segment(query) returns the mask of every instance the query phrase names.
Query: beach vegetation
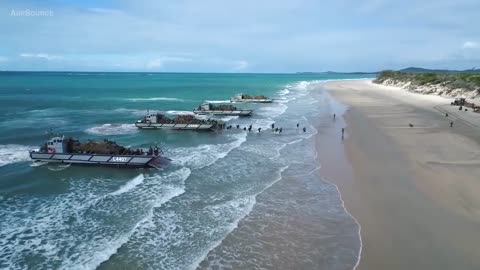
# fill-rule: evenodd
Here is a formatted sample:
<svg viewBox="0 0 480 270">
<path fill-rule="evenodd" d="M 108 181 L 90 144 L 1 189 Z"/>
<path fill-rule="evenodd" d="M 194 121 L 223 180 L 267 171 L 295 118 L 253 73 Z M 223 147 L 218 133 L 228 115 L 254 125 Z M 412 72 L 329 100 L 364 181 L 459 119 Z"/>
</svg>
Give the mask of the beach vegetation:
<svg viewBox="0 0 480 270">
<path fill-rule="evenodd" d="M 409 83 L 413 86 L 436 85 L 444 86 L 452 89 L 459 88 L 469 91 L 479 90 L 480 86 L 480 73 L 466 72 L 404 72 L 400 71 L 386 70 L 378 73 L 375 83 L 382 83 L 388 80 L 393 80 L 399 82 Z"/>
</svg>

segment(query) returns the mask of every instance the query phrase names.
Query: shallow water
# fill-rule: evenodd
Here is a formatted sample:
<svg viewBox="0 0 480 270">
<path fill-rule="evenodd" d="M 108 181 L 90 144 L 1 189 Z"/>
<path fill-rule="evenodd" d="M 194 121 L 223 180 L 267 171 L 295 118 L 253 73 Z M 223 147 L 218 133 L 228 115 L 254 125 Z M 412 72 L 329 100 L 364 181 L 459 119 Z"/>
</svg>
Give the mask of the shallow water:
<svg viewBox="0 0 480 270">
<path fill-rule="evenodd" d="M 323 81 L 331 79 L 349 79 L 355 76 L 247 74 L 154 74 L 150 76 L 136 73 L 76 76 L 65 73 L 0 73 L 0 80 L 0 172 L 0 268 L 22 269 L 27 268 L 74 269 L 175 269 L 223 267 L 256 269 L 276 266 L 270 256 L 286 256 L 285 261 L 294 262 L 287 254 L 282 254 L 282 245 L 290 245 L 295 251 L 296 265 L 305 268 L 351 269 L 358 253 L 358 228 L 342 206 L 338 191 L 333 185 L 320 179 L 313 138 L 316 121 L 331 114 L 328 98 L 319 87 Z M 46 165 L 32 167 L 26 151 L 36 148 L 45 139 L 44 132 L 49 129 L 82 139 L 107 137 L 125 145 L 136 147 L 161 146 L 174 163 L 166 170 L 94 168 Z M 277 100 L 272 104 L 246 104 L 241 106 L 256 110 L 252 118 L 223 118 L 228 124 L 255 127 L 251 133 L 236 129 L 213 132 L 200 132 L 137 130 L 132 124 L 146 109 L 163 111 L 172 114 L 187 112 L 204 100 L 222 101 L 239 92 L 269 95 Z M 295 213 L 312 216 L 298 221 L 298 228 L 291 230 L 287 239 L 272 232 L 286 230 L 279 225 L 286 218 L 295 218 Z M 269 130 L 272 123 L 284 129 L 280 135 Z M 276 242 L 278 248 L 268 247 Z M 234 231 L 241 220 L 243 225 Z"/>
</svg>

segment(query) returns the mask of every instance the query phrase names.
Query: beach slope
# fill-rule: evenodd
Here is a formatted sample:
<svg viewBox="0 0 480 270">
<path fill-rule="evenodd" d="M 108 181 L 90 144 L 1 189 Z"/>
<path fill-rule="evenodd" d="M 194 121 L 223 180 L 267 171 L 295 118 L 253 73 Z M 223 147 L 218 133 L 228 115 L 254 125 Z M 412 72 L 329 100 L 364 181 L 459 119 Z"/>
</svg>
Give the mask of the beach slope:
<svg viewBox="0 0 480 270">
<path fill-rule="evenodd" d="M 346 125 L 345 150 L 352 167 L 353 178 L 350 182 L 335 176 L 346 174 L 341 172 L 331 172 L 331 180 L 338 185 L 348 209 L 362 226 L 362 257 L 358 269 L 480 269 L 479 243 L 480 239 L 480 146 L 480 114 L 474 116 L 472 112 L 458 111 L 457 107 L 448 105 L 450 100 L 439 97 L 414 94 L 395 88 L 372 84 L 370 80 L 330 82 L 325 86 L 334 97 L 350 107 L 345 115 Z"/>
</svg>

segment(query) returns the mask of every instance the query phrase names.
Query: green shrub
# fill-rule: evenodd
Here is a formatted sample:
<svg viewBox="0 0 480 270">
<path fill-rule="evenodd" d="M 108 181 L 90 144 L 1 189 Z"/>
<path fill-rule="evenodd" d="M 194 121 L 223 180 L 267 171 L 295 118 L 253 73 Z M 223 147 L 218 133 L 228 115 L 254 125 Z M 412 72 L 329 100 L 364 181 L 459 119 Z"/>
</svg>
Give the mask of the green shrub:
<svg viewBox="0 0 480 270">
<path fill-rule="evenodd" d="M 480 73 L 458 73 L 448 72 L 436 73 L 432 72 L 418 73 L 410 73 L 397 71 L 387 70 L 379 73 L 374 81 L 377 83 L 383 83 L 386 79 L 391 79 L 402 82 L 409 82 L 413 85 L 420 86 L 430 84 L 442 84 L 450 88 L 461 88 L 472 91 L 480 87 Z"/>
</svg>

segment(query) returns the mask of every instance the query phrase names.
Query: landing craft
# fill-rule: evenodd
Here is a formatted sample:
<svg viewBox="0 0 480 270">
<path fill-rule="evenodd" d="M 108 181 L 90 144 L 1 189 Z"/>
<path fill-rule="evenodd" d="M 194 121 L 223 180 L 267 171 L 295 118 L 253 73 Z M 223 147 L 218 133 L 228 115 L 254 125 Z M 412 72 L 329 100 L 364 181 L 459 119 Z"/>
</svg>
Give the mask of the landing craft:
<svg viewBox="0 0 480 270">
<path fill-rule="evenodd" d="M 213 105 L 209 103 L 204 103 L 197 108 L 192 111 L 196 114 L 203 115 L 211 114 L 210 115 L 243 116 L 251 116 L 253 111 L 254 110 L 243 110 L 231 105 Z"/>
<path fill-rule="evenodd" d="M 230 99 L 232 103 L 233 102 L 237 102 L 252 103 L 272 103 L 273 101 L 273 100 L 267 97 L 262 95 L 258 96 L 252 96 L 245 94 L 238 94 Z"/>
<path fill-rule="evenodd" d="M 146 129 L 165 129 L 188 130 L 207 130 L 221 129 L 223 126 L 223 122 L 215 120 L 203 120 L 197 119 L 192 115 L 178 115 L 175 119 L 171 119 L 162 114 L 158 113 L 151 113 L 147 112 L 146 116 L 142 119 L 137 121 L 135 124 L 136 127 Z"/>
<path fill-rule="evenodd" d="M 56 136 L 50 139 L 37 151 L 30 151 L 30 158 L 35 162 L 58 163 L 63 163 L 75 165 L 94 165 L 120 167 L 150 167 L 159 168 L 164 167 L 169 164 L 171 160 L 169 158 L 163 157 L 160 149 L 151 147 L 146 153 L 138 149 L 134 150 L 119 145 L 114 142 L 106 140 L 102 142 L 96 142 L 90 141 L 86 143 L 82 143 L 75 139 Z"/>
</svg>

